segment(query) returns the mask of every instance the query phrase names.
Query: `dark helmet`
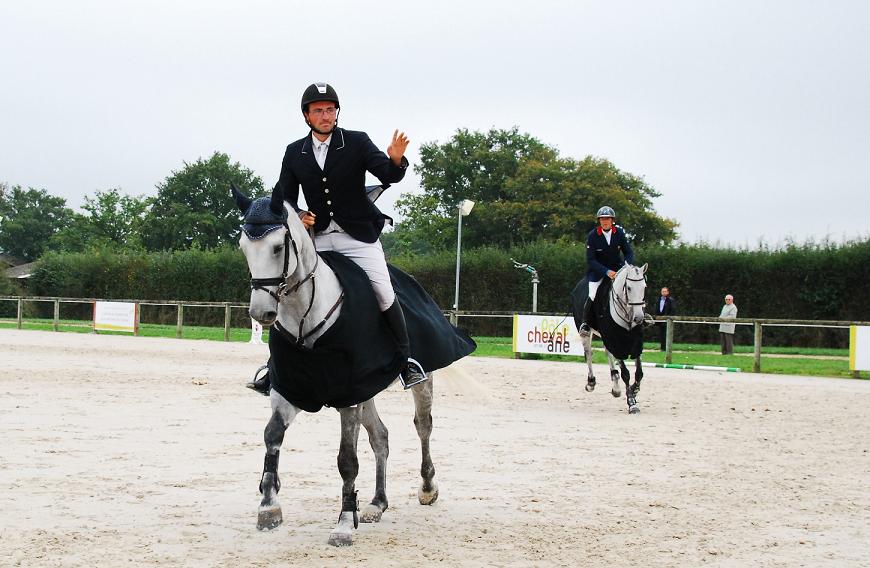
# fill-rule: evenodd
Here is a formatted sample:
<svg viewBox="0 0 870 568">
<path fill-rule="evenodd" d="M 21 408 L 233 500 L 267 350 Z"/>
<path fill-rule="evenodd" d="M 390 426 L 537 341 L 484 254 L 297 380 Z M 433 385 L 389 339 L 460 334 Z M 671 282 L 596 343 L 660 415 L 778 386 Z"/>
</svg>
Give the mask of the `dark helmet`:
<svg viewBox="0 0 870 568">
<path fill-rule="evenodd" d="M 321 82 L 311 84 L 305 89 L 301 101 L 301 110 L 306 113 L 309 103 L 321 101 L 333 101 L 338 109 L 340 107 L 338 97 L 336 91 L 331 85 Z"/>
<path fill-rule="evenodd" d="M 599 218 L 604 217 L 608 217 L 615 218 L 616 217 L 614 209 L 608 206 L 602 206 L 597 212 L 596 217 Z"/>
</svg>

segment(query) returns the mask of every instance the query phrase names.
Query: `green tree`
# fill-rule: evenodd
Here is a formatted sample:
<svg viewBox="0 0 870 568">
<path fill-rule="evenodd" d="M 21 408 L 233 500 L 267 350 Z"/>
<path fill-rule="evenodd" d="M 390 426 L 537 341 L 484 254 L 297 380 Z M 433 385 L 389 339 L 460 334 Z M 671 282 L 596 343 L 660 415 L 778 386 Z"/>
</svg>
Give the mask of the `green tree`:
<svg viewBox="0 0 870 568">
<path fill-rule="evenodd" d="M 74 214 L 72 221 L 51 239 L 52 249 L 71 252 L 79 252 L 96 248 L 125 249 L 142 249 L 141 229 L 150 200 L 144 197 L 134 197 L 122 194 L 117 187 L 103 192 L 97 191 L 93 197 L 85 197 L 85 203 L 82 207 L 86 214 Z"/>
<path fill-rule="evenodd" d="M 29 261 L 34 261 L 47 249 L 51 237 L 66 226 L 72 220 L 73 212 L 66 205 L 65 199 L 48 194 L 46 190 L 29 188 L 25 190 L 20 186 L 14 186 L 10 189 L 3 183 L 0 187 L 0 250 L 10 255 Z"/>
<path fill-rule="evenodd" d="M 158 193 L 143 222 L 143 241 L 148 250 L 162 250 L 187 249 L 192 247 L 213 248 L 236 243 L 240 231 L 239 214 L 230 193 L 230 184 L 235 183 L 247 194 L 255 197 L 265 195 L 262 180 L 251 171 L 237 162 L 233 164 L 227 154 L 216 152 L 206 161 L 201 158 L 191 164 L 185 163 L 181 170 L 175 171 L 157 186 Z"/>
<path fill-rule="evenodd" d="M 472 217 L 463 223 L 463 244 L 471 247 L 490 245 L 508 247 L 538 240 L 577 242 L 595 225 L 595 210 L 605 203 L 617 209 L 619 223 L 624 225 L 637 244 L 670 243 L 675 237 L 676 223 L 655 213 L 651 201 L 660 195 L 640 177 L 620 170 L 607 160 L 590 156 L 580 160 L 560 156 L 557 150 L 514 128 L 507 130 L 492 129 L 485 133 L 459 129 L 449 142 L 424 144 L 420 149 L 421 162 L 414 170 L 421 176 L 422 194 L 402 194 L 395 206 L 404 218 L 391 237 L 392 250 L 422 252 L 446 249 L 456 243 L 457 203 L 466 198 L 476 202 Z"/>
</svg>

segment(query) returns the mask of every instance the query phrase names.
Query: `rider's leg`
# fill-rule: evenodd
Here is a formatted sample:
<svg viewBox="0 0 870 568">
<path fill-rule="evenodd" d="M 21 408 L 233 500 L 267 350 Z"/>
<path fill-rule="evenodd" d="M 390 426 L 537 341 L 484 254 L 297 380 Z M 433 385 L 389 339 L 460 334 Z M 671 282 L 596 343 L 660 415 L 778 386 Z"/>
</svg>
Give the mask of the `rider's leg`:
<svg viewBox="0 0 870 568">
<path fill-rule="evenodd" d="M 590 328 L 588 322 L 591 316 L 592 306 L 598 289 L 601 283 L 601 280 L 594 282 L 588 282 L 588 296 L 583 306 L 582 319 L 581 324 L 578 329 L 581 335 L 590 333 Z"/>
<path fill-rule="evenodd" d="M 408 361 L 401 373 L 402 384 L 407 388 L 426 380 L 426 375 L 419 363 L 410 357 L 410 344 L 404 315 L 391 284 L 382 246 L 379 240 L 372 243 L 365 243 L 357 240 L 343 232 L 337 232 L 315 237 L 316 250 L 335 250 L 342 253 L 361 267 L 369 277 L 380 308 L 399 348 Z"/>
</svg>

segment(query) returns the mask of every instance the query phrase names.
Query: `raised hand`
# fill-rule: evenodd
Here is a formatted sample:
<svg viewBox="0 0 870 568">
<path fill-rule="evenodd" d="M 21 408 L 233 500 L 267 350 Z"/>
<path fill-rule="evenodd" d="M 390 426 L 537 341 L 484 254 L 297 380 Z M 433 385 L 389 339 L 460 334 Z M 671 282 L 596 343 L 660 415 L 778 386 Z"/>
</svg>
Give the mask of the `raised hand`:
<svg viewBox="0 0 870 568">
<path fill-rule="evenodd" d="M 387 154 L 396 165 L 400 165 L 409 142 L 409 140 L 404 132 L 400 132 L 396 129 L 393 134 L 391 142 L 387 149 Z"/>
</svg>

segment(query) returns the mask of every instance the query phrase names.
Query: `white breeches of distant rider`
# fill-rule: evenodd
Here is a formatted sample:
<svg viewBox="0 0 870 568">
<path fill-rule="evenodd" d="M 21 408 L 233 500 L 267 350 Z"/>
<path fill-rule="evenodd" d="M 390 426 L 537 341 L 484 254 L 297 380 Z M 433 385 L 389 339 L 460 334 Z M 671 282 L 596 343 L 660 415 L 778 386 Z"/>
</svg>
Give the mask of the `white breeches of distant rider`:
<svg viewBox="0 0 870 568">
<path fill-rule="evenodd" d="M 395 293 L 392 287 L 382 246 L 378 239 L 373 243 L 366 243 L 358 240 L 344 232 L 318 232 L 313 239 L 317 251 L 335 251 L 341 253 L 359 265 L 366 273 L 370 279 L 381 311 L 387 310 L 395 301 Z"/>
<path fill-rule="evenodd" d="M 588 282 L 588 296 L 590 301 L 594 301 L 598 289 L 602 281 L 601 280 L 594 282 Z"/>
</svg>

